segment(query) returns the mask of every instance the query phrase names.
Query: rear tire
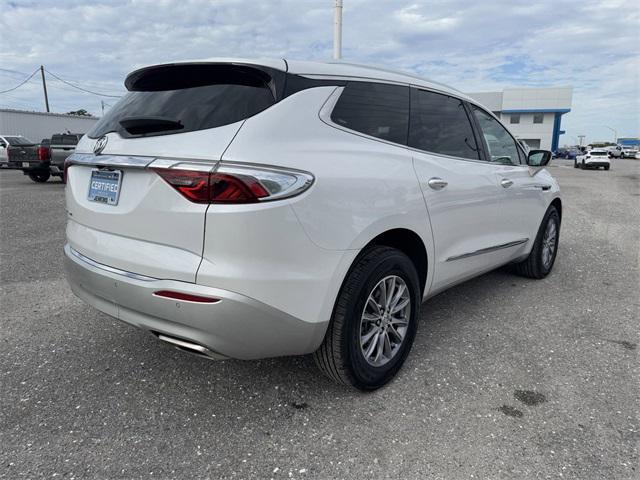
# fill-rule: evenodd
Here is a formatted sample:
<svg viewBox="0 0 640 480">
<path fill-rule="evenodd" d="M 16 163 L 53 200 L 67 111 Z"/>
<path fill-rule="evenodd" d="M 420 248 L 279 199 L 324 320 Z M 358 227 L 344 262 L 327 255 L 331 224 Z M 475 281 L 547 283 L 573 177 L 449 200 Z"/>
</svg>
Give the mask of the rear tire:
<svg viewBox="0 0 640 480">
<path fill-rule="evenodd" d="M 577 160 L 574 159 L 574 168 L 578 168 L 578 165 Z"/>
<path fill-rule="evenodd" d="M 610 170 L 610 166 L 604 166 L 604 168 L 606 171 Z"/>
<path fill-rule="evenodd" d="M 28 175 L 31 180 L 37 183 L 43 183 L 47 181 L 50 177 L 50 172 L 46 171 L 35 171 L 33 172 L 29 172 Z"/>
<path fill-rule="evenodd" d="M 344 281 L 335 304 L 333 314 L 322 344 L 314 354 L 315 361 L 322 372 L 336 382 L 363 390 L 373 390 L 381 387 L 391 380 L 402 366 L 412 346 L 416 333 L 419 316 L 421 299 L 418 274 L 411 260 L 401 251 L 387 246 L 373 246 L 363 251 L 354 263 Z M 382 290 L 393 292 L 389 297 L 382 295 Z"/>
<path fill-rule="evenodd" d="M 560 228 L 560 217 L 556 208 L 552 204 L 547 211 L 544 216 L 540 226 L 532 249 L 528 257 L 523 261 L 515 264 L 515 269 L 518 274 L 530 278 L 537 279 L 541 279 L 547 276 L 552 269 L 555 262 L 558 247 Z"/>
</svg>

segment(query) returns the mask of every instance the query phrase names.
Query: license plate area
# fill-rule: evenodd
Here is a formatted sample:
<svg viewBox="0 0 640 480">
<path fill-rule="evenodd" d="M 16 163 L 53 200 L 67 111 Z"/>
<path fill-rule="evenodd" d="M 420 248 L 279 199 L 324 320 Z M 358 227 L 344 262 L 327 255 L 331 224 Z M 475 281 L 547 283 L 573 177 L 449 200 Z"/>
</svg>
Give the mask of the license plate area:
<svg viewBox="0 0 640 480">
<path fill-rule="evenodd" d="M 122 171 L 118 170 L 108 170 L 92 169 L 89 186 L 88 200 L 114 206 L 118 204 L 120 190 L 122 179 Z"/>
</svg>

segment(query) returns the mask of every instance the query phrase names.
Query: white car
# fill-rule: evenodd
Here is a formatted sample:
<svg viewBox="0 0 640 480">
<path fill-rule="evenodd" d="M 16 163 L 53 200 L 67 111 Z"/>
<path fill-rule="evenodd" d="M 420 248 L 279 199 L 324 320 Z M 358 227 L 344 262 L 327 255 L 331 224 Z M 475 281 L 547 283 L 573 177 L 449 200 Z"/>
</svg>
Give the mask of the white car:
<svg viewBox="0 0 640 480">
<path fill-rule="evenodd" d="M 616 146 L 610 146 L 605 148 L 610 158 L 620 158 L 622 155 L 622 147 L 618 145 L 614 145 Z"/>
<path fill-rule="evenodd" d="M 621 152 L 621 157 L 624 158 L 635 158 L 638 153 L 638 149 L 634 147 L 627 146 L 623 146 Z"/>
<path fill-rule="evenodd" d="M 424 300 L 456 284 L 508 263 L 528 278 L 543 278 L 551 271 L 556 257 L 562 209 L 558 184 L 545 168 L 552 153 L 535 149 L 527 155 L 512 135 L 488 110 L 457 90 L 409 75 L 356 65 L 275 60 L 213 60 L 151 66 L 132 72 L 124 83 L 130 92 L 84 136 L 67 162 L 66 204 L 68 212 L 66 255 L 67 278 L 75 294 L 101 311 L 144 330 L 181 349 L 207 357 L 248 359 L 313 353 L 321 370 L 334 380 L 366 390 L 382 387 L 400 369 L 413 343 Z"/>
<path fill-rule="evenodd" d="M 610 158 L 607 149 L 592 149 L 587 151 L 583 155 L 578 155 L 574 161 L 574 168 L 588 169 L 592 168 L 597 169 L 601 167 L 606 170 L 610 170 Z"/>
</svg>

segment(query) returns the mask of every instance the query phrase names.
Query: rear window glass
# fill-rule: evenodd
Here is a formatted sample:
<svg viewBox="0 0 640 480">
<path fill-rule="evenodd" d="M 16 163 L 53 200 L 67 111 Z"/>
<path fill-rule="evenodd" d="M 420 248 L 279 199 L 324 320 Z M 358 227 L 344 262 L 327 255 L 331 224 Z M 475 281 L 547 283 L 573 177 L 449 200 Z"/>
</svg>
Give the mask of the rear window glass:
<svg viewBox="0 0 640 480">
<path fill-rule="evenodd" d="M 598 151 L 593 151 L 589 153 L 591 154 L 589 155 L 594 156 L 604 156 L 608 154 L 606 152 Z"/>
<path fill-rule="evenodd" d="M 331 117 L 332 121 L 338 125 L 375 137 L 392 142 L 406 145 L 408 136 L 410 91 L 409 87 L 365 82 L 349 82 L 345 88 L 334 108 Z"/>
<path fill-rule="evenodd" d="M 24 137 L 8 136 L 4 137 L 9 144 L 10 145 L 14 146 L 21 145 L 32 145 L 35 143 L 30 140 Z"/>
<path fill-rule="evenodd" d="M 148 136 L 188 132 L 212 128 L 230 124 L 251 117 L 275 103 L 274 95 L 269 85 L 269 78 L 259 72 L 251 72 L 248 68 L 213 65 L 212 66 L 162 67 L 127 80 L 127 86 L 132 90 L 112 107 L 87 135 L 92 138 L 97 138 L 109 132 L 117 132 L 124 137 L 137 136 Z"/>
</svg>

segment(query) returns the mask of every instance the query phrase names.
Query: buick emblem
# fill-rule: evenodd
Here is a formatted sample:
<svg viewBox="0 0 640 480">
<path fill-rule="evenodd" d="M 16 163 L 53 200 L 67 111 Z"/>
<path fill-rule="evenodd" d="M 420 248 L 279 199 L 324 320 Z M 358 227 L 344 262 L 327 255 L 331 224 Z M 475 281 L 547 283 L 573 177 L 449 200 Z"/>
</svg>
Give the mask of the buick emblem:
<svg viewBox="0 0 640 480">
<path fill-rule="evenodd" d="M 102 137 L 98 139 L 94 145 L 93 150 L 94 154 L 98 155 L 103 151 L 107 144 L 108 140 L 107 136 L 102 136 Z"/>
</svg>

